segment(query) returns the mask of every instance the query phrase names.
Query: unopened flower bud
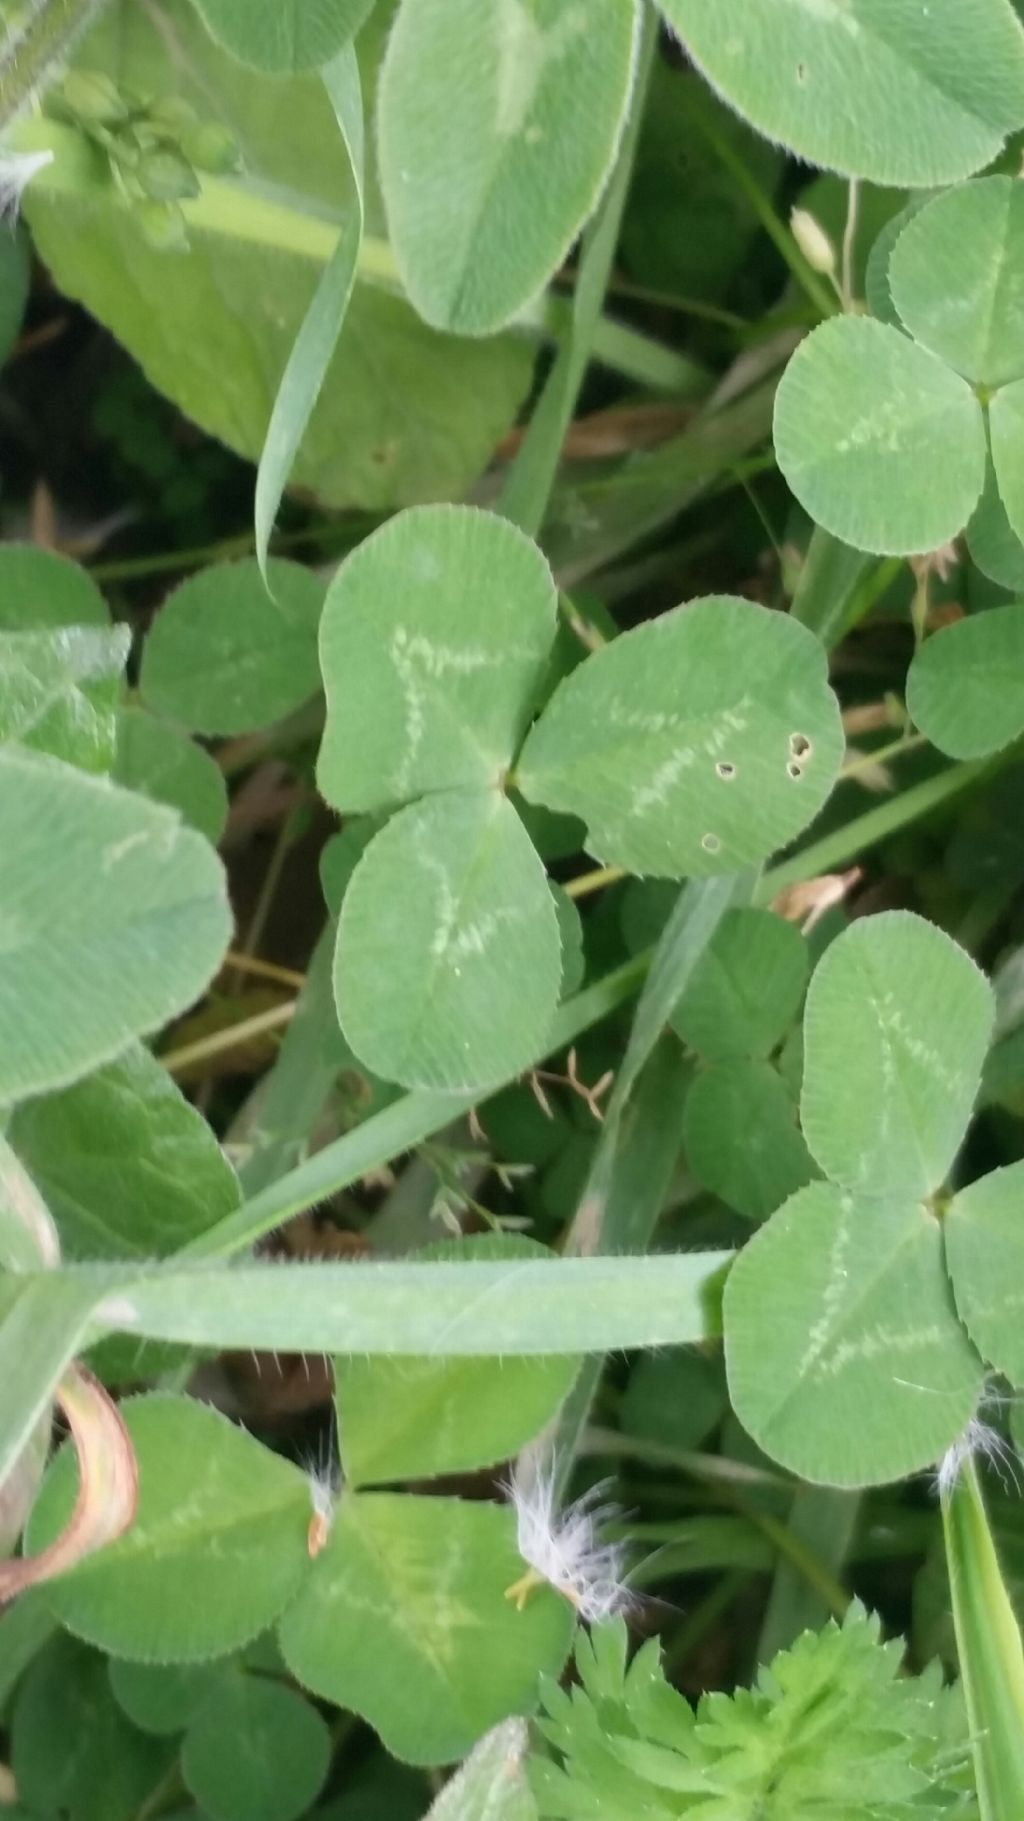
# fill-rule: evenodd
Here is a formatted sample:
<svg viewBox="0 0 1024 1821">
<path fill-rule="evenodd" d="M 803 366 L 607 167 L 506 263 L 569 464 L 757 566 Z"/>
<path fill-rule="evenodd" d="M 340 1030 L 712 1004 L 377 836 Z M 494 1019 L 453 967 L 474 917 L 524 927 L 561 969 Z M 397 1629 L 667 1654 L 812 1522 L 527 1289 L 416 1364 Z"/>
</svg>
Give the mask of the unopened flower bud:
<svg viewBox="0 0 1024 1821">
<path fill-rule="evenodd" d="M 827 276 L 833 275 L 836 269 L 836 255 L 831 240 L 815 217 L 802 208 L 794 207 L 790 215 L 790 225 L 793 236 L 803 256 L 814 271 Z"/>
<path fill-rule="evenodd" d="M 209 122 L 192 126 L 182 137 L 182 149 L 195 168 L 210 175 L 217 176 L 227 175 L 240 169 L 241 157 L 238 143 L 228 129 L 217 123 Z"/>
<path fill-rule="evenodd" d="M 89 126 L 112 126 L 124 121 L 127 116 L 126 104 L 113 81 L 104 73 L 96 71 L 72 70 L 65 77 L 60 89 L 60 98 L 66 110 L 74 117 Z"/>
<path fill-rule="evenodd" d="M 173 203 L 157 201 L 144 201 L 134 205 L 133 214 L 148 244 L 155 250 L 161 252 L 188 252 L 189 244 L 185 222 L 181 210 Z"/>
<path fill-rule="evenodd" d="M 197 176 L 187 159 L 169 145 L 148 152 L 140 159 L 136 172 L 137 179 L 144 193 L 150 200 L 167 203 L 198 196 L 200 188 Z"/>
</svg>

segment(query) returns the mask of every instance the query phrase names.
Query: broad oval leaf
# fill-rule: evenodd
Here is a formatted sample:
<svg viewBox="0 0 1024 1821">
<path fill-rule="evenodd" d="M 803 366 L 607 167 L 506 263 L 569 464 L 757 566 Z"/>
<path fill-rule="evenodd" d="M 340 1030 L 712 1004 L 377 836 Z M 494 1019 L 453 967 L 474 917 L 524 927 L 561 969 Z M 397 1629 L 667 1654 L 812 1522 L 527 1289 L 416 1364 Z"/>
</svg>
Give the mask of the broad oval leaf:
<svg viewBox="0 0 1024 1821">
<path fill-rule="evenodd" d="M 631 91 L 639 25 L 636 0 L 496 0 L 482 7 L 474 0 L 402 0 L 382 68 L 378 109 L 379 159 L 390 234 L 406 290 L 419 313 L 434 326 L 470 335 L 486 335 L 503 326 L 538 292 L 559 265 L 594 207 L 614 158 Z"/>
<path fill-rule="evenodd" d="M 157 1028 L 201 995 L 226 950 L 231 924 L 222 865 L 208 843 L 165 808 L 48 757 L 12 750 L 0 750 L 0 1026 L 6 1034 L 0 1058 L 0 1104 L 61 1087 L 117 1055 L 134 1039 Z"/>
<path fill-rule="evenodd" d="M 977 507 L 966 529 L 966 541 L 970 555 L 978 569 L 987 577 L 1012 592 L 1024 595 L 1024 545 L 1011 526 L 999 490 L 994 468 L 990 459 L 987 465 L 985 486 Z"/>
<path fill-rule="evenodd" d="M 175 1735 L 183 1732 L 192 1716 L 226 1675 L 235 1674 L 235 1666 L 221 1661 L 199 1664 L 147 1664 L 120 1658 L 110 1658 L 107 1667 L 111 1689 L 121 1709 L 140 1730 L 158 1735 Z"/>
<path fill-rule="evenodd" d="M 0 628 L 4 631 L 28 631 L 59 627 L 86 626 L 110 628 L 110 617 L 102 596 L 87 572 L 71 560 L 51 551 L 27 544 L 9 543 L 0 548 Z"/>
<path fill-rule="evenodd" d="M 740 1255 L 726 1282 L 724 1310 L 727 1370 L 732 1404 L 742 1424 L 765 1452 L 803 1479 L 848 1487 L 886 1483 L 925 1468 L 951 1447 L 974 1412 L 982 1388 L 983 1368 L 958 1321 L 946 1272 L 939 1224 L 928 1211 L 908 1201 L 853 1196 L 829 1183 L 814 1183 L 798 1192 L 761 1228 Z"/>
<path fill-rule="evenodd" d="M 989 405 L 989 427 L 991 455 L 1000 497 L 1011 529 L 1019 540 L 1024 541 L 1024 379 L 1000 388 Z"/>
<path fill-rule="evenodd" d="M 45 1588 L 47 1603 L 69 1629 L 111 1654 L 151 1662 L 192 1662 L 222 1655 L 249 1641 L 275 1620 L 308 1569 L 309 1498 L 305 1475 L 209 1407 L 186 1398 L 150 1393 L 121 1405 L 139 1463 L 139 1504 L 134 1526 L 124 1537 Z M 64 1447 L 50 1469 L 27 1531 L 28 1548 L 35 1552 L 59 1532 L 74 1497 L 74 1467 Z"/>
<path fill-rule="evenodd" d="M 710 1061 L 769 1055 L 784 1038 L 799 1008 L 809 973 L 809 948 L 799 929 L 772 912 L 744 907 L 725 912 L 672 1015 L 671 1025 L 688 1045 Z"/>
<path fill-rule="evenodd" d="M 588 847 L 603 860 L 639 873 L 676 877 L 730 872 L 761 860 L 793 839 L 819 813 L 837 776 L 844 746 L 838 707 L 828 684 L 825 651 L 811 633 L 788 617 L 728 595 L 697 600 L 625 634 L 599 650 L 561 683 L 527 740 L 517 772 L 517 784 L 528 799 L 581 817 L 588 826 Z"/>
<path fill-rule="evenodd" d="M 64 1252 L 71 1258 L 151 1258 L 172 1254 L 239 1205 L 240 1193 L 236 1175 L 204 1117 L 187 1101 L 165 1069 L 142 1045 L 134 1045 L 120 1058 L 60 1092 L 33 1099 L 17 1107 L 7 1132 L 56 1220 Z"/>
<path fill-rule="evenodd" d="M 368 1719 L 392 1755 L 413 1763 L 442 1764 L 463 1756 L 489 1728 L 510 1715 L 530 1712 L 537 1703 L 540 1676 L 559 1672 L 569 1646 L 575 1616 L 566 1602 L 546 1585 L 531 1593 L 521 1612 L 504 1595 L 523 1573 L 511 1508 L 451 1498 L 364 1493 L 343 1495 L 326 1545 L 314 1560 L 306 1583 L 280 1623 L 279 1636 L 287 1665 L 299 1681 L 315 1693 Z"/>
<path fill-rule="evenodd" d="M 892 299 L 889 277 L 889 263 L 892 251 L 904 229 L 913 218 L 921 203 L 912 199 L 905 207 L 890 218 L 881 229 L 871 247 L 866 263 L 864 277 L 864 295 L 870 316 L 899 329 L 902 325 Z"/>
<path fill-rule="evenodd" d="M 100 1816 L 118 1821 L 137 1814 L 166 1774 L 174 1755 L 171 1743 L 140 1734 L 122 1713 L 109 1688 L 104 1658 L 67 1635 L 58 1633 L 34 1658 L 17 1692 L 11 1719 L 11 1759 L 20 1798 L 27 1806 L 8 1809 L 10 1821 L 28 1821 L 31 1816 L 65 1814 L 81 1821 Z M 61 1714 L 61 1742 L 55 1747 L 54 1714 Z"/>
<path fill-rule="evenodd" d="M 645 1438 L 679 1450 L 697 1450 L 724 1417 L 728 1404 L 721 1353 L 693 1348 L 676 1348 L 642 1354 L 632 1368 L 621 1405 L 622 1429 L 632 1437 Z"/>
<path fill-rule="evenodd" d="M 1009 133 L 1024 123 L 1024 34 L 1009 0 L 931 0 L 925 13 L 920 0 L 713 0 L 658 0 L 661 11 L 716 90 L 766 136 L 787 146 L 806 162 L 884 185 L 927 188 L 960 180 L 992 161 Z"/>
<path fill-rule="evenodd" d="M 294 1821 L 306 1813 L 325 1783 L 332 1755 L 332 1740 L 326 1721 L 297 1690 L 261 1675 L 237 1673 L 223 1677 L 205 1698 L 193 1716 L 182 1746 L 181 1769 L 184 1783 L 210 1821 Z"/>
<path fill-rule="evenodd" d="M 228 794 L 223 772 L 206 750 L 174 726 L 138 707 L 123 707 L 117 719 L 117 747 L 112 773 L 114 781 L 179 811 L 183 819 L 216 844 L 223 831 L 228 811 Z"/>
<path fill-rule="evenodd" d="M 912 337 L 973 382 L 995 387 L 1024 375 L 1024 193 L 1015 177 L 993 176 L 950 190 L 926 203 L 903 229 L 890 256 L 888 274 L 891 297 L 900 318 Z"/>
<path fill-rule="evenodd" d="M 309 569 L 277 558 L 267 562 L 269 594 L 255 558 L 209 567 L 187 579 L 172 593 L 155 619 L 144 649 L 140 687 L 147 704 L 181 725 L 208 735 L 245 734 L 280 719 L 318 692 L 317 630 L 323 603 L 323 586 Z"/>
<path fill-rule="evenodd" d="M 1024 1162 L 995 1170 L 956 1195 L 945 1213 L 944 1227 L 947 1264 L 960 1317 L 984 1359 L 1016 1385 L 1024 1383 L 1024 1303 L 1021 1286 L 1024 1281 Z"/>
<path fill-rule="evenodd" d="M 830 945 L 812 977 L 804 1018 L 804 1069 L 801 1111 L 803 1130 L 812 1154 L 832 1181 L 866 1194 L 924 1199 L 941 1186 L 961 1144 L 976 1095 L 995 1016 L 991 988 L 968 955 L 941 930 L 909 912 L 889 912 L 856 921 Z"/>
<path fill-rule="evenodd" d="M 687 1161 L 696 1180 L 736 1211 L 750 1219 L 762 1220 L 818 1174 L 798 1127 L 795 1103 L 775 1067 L 761 1059 L 735 1058 L 699 1072 L 687 1096 L 682 1137 Z"/>
<path fill-rule="evenodd" d="M 186 205 L 189 245 L 172 257 L 150 245 L 99 164 L 84 160 L 76 134 L 54 127 L 53 185 L 32 185 L 25 201 L 35 244 L 60 289 L 79 300 L 120 339 L 151 380 L 202 427 L 251 461 L 259 457 L 283 371 L 338 233 L 337 217 L 351 207 L 351 182 L 337 121 L 319 76 L 269 77 L 245 68 L 214 44 L 191 0 L 162 0 L 156 14 L 132 0 L 109 0 L 78 52 L 81 68 L 108 73 L 120 88 L 165 98 L 170 92 L 193 104 L 201 119 L 228 120 L 239 147 L 248 182 L 204 178 L 202 197 Z M 341 338 L 296 461 L 292 480 L 326 502 L 378 511 L 425 498 L 461 497 L 486 465 L 528 389 L 535 349 L 519 334 L 476 343 L 440 335 L 421 322 L 405 299 L 357 281 Z M 172 31 L 177 55 L 171 60 L 161 31 Z M 380 210 L 370 229 L 381 233 Z"/>
<path fill-rule="evenodd" d="M 404 1086 L 459 1092 L 496 1086 L 529 1066 L 542 1050 L 561 984 L 561 947 L 557 917 L 542 865 L 514 809 L 497 791 L 438 795 L 401 811 L 369 844 L 356 868 L 341 908 L 335 964 L 335 992 L 341 1026 L 357 1057 L 376 1075 Z"/>
<path fill-rule="evenodd" d="M 334 1369 L 342 1466 L 346 1483 L 355 1486 L 463 1472 L 507 1460 L 543 1429 L 568 1395 L 581 1362 L 571 1355 L 527 1358 L 375 1358 L 349 1354 L 336 1359 Z M 444 1260 L 549 1256 L 542 1246 L 518 1236 L 494 1235 L 466 1241 L 442 1242 L 416 1255 Z"/>
<path fill-rule="evenodd" d="M 947 627 L 921 645 L 912 662 L 907 679 L 907 706 L 914 723 L 939 750 L 958 759 L 973 759 L 998 751 L 1024 732 L 1024 603 L 1016 603 L 972 615 Z"/>
<path fill-rule="evenodd" d="M 14 743 L 50 754 L 89 771 L 105 772 L 113 765 L 116 738 L 115 715 L 131 638 L 127 627 L 83 625 L 0 632 L 0 744 Z"/>
<path fill-rule="evenodd" d="M 341 567 L 327 594 L 320 636 L 320 658 L 329 711 L 318 766 L 318 781 L 327 800 L 347 812 L 379 810 L 427 791 L 498 785 L 521 739 L 543 677 L 555 632 L 556 594 L 548 564 L 534 544 L 505 519 L 472 507 L 440 505 L 409 509 L 366 539 Z"/>
<path fill-rule="evenodd" d="M 270 75 L 288 75 L 320 68 L 335 56 L 358 29 L 371 6 L 373 0 L 193 0 L 214 39 L 241 62 Z"/>
<path fill-rule="evenodd" d="M 795 496 L 819 525 L 853 547 L 878 554 L 908 555 L 934 550 L 960 533 L 976 505 L 984 483 L 986 452 L 982 410 L 969 384 L 933 355 L 887 324 L 866 317 L 842 316 L 823 323 L 804 340 L 789 363 L 775 398 L 774 437 L 778 463 Z"/>
</svg>

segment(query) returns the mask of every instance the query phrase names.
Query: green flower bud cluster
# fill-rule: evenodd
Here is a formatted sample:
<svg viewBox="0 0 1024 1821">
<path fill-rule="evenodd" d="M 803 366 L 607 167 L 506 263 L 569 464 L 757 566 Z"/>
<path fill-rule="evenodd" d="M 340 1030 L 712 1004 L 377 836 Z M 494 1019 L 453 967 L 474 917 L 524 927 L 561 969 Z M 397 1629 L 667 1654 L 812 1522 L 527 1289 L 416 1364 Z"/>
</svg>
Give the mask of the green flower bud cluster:
<svg viewBox="0 0 1024 1821">
<path fill-rule="evenodd" d="M 47 110 L 85 134 L 108 161 L 111 177 L 151 243 L 163 250 L 187 250 L 188 242 L 182 203 L 199 195 L 202 175 L 222 176 L 240 169 L 240 151 L 232 134 L 219 123 L 201 120 L 188 100 L 172 95 L 156 100 L 119 88 L 104 72 L 79 69 L 70 71 L 47 99 Z"/>
</svg>

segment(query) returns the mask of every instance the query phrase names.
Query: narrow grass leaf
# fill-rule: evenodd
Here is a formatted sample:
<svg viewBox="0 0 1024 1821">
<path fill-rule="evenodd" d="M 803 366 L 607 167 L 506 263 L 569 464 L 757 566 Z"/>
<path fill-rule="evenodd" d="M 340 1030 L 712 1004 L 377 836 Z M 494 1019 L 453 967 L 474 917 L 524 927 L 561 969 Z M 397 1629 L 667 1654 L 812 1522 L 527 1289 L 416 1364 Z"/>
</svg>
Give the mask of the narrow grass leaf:
<svg viewBox="0 0 1024 1821">
<path fill-rule="evenodd" d="M 475 1359 L 338 1357 L 335 1364 L 335 1393 L 342 1465 L 346 1483 L 353 1486 L 426 1478 L 469 1471 L 508 1459 L 553 1418 L 570 1389 L 580 1363 L 577 1357 L 556 1354 L 551 1357 Z M 486 1235 L 471 1240 L 441 1242 L 416 1255 L 445 1262 L 549 1257 L 542 1246 L 517 1235 Z"/>
<path fill-rule="evenodd" d="M 288 358 L 272 410 L 259 463 L 255 493 L 256 550 L 261 570 L 269 587 L 268 548 L 280 502 L 320 392 L 344 322 L 355 279 L 363 228 L 363 111 L 359 69 L 354 50 L 348 44 L 321 72 L 347 152 L 353 179 L 354 197 L 336 246 L 323 271 Z"/>
<path fill-rule="evenodd" d="M 943 1524 L 960 1673 L 970 1725 L 981 1821 L 1004 1821 L 1024 1806 L 1024 1655 L 1018 1623 L 1001 1568 L 973 1463 L 969 1462 L 943 1498 Z"/>
<path fill-rule="evenodd" d="M 633 101 L 609 182 L 597 214 L 582 239 L 572 301 L 572 312 L 542 393 L 533 410 L 525 435 L 506 478 L 498 504 L 504 515 L 532 535 L 540 533 L 562 449 L 590 357 L 619 238 L 641 126 L 645 116 L 647 87 L 656 45 L 655 15 L 646 6 L 643 11 Z"/>
<path fill-rule="evenodd" d="M 48 1286 L 95 1314 L 94 1329 L 124 1329 L 142 1337 L 229 1348 L 430 1357 L 574 1354 L 702 1341 L 719 1333 L 716 1299 L 727 1251 L 660 1256 L 441 1262 L 404 1261 L 337 1265 L 237 1265 L 228 1270 L 197 1262 L 115 1272 L 108 1265 L 101 1279 L 82 1268 L 26 1280 L 28 1287 Z"/>
</svg>

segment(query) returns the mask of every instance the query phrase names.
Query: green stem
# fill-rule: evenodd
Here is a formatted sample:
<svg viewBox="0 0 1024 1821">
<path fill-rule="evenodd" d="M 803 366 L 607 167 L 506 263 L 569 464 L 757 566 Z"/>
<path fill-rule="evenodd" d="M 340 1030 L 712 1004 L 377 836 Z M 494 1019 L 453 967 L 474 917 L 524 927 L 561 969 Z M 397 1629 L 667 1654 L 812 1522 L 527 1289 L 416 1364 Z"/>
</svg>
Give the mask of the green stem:
<svg viewBox="0 0 1024 1821">
<path fill-rule="evenodd" d="M 814 1597 L 807 1609 L 816 1615 L 811 1623 L 817 1623 L 822 1609 L 836 1618 L 843 1618 L 851 1598 L 833 1572 L 830 1564 L 822 1560 L 797 1527 L 751 1507 L 746 1514 L 774 1544 L 780 1555 L 796 1572 Z M 769 1653 L 765 1646 L 772 1646 L 774 1639 L 762 1633 L 761 1659 L 766 1661 Z M 792 1635 L 770 1650 L 770 1655 L 785 1642 L 792 1642 Z M 787 1624 L 792 1614 L 787 1612 Z"/>
<path fill-rule="evenodd" d="M 296 192 L 259 184 L 252 180 L 204 177 L 200 195 L 181 204 L 188 228 L 302 258 L 325 267 L 337 244 L 341 215 Z M 694 360 L 649 338 L 627 325 L 602 316 L 594 329 L 593 358 L 634 383 L 671 394 L 696 396 L 710 389 L 710 375 Z M 13 140 L 18 150 L 52 150 L 54 160 L 32 180 L 39 193 L 73 195 L 119 207 L 95 150 L 72 128 L 39 116 L 20 122 Z M 545 294 L 517 315 L 510 328 L 545 339 L 559 339 L 572 313 L 572 302 L 555 294 Z M 399 293 L 401 289 L 394 256 L 387 241 L 364 235 L 358 256 L 358 279 Z"/>
<path fill-rule="evenodd" d="M 991 1532 L 973 1461 L 968 1460 L 952 1486 L 942 1489 L 943 1528 L 959 1662 L 972 1742 L 981 1821 L 1008 1821 L 1024 1813 L 1024 1649 Z"/>
<path fill-rule="evenodd" d="M 904 827 L 940 807 L 983 776 L 989 767 L 989 761 L 972 761 L 948 768 L 869 811 L 802 850 L 764 875 L 757 898 L 758 903 L 768 903 L 784 888 L 835 870 Z"/>
<path fill-rule="evenodd" d="M 792 617 L 808 627 L 830 648 L 838 641 L 849 604 L 873 560 L 870 556 L 841 543 L 820 527 L 814 526 L 799 574 L 790 609 Z"/>
<path fill-rule="evenodd" d="M 781 1525 L 752 1509 L 750 1516 L 766 1530 L 769 1522 L 785 1535 L 785 1544 L 779 1535 L 773 1536 L 780 1553 L 758 1643 L 758 1660 L 768 1663 L 780 1649 L 787 1648 L 804 1630 L 817 1629 L 828 1616 L 841 1617 L 850 1601 L 838 1578 L 850 1551 L 861 1503 L 861 1495 L 832 1488 L 800 1484 L 795 1490 L 787 1520 Z"/>
<path fill-rule="evenodd" d="M 656 28 L 652 8 L 643 13 L 641 45 L 629 117 L 612 175 L 599 209 L 584 236 L 568 328 L 501 493 L 498 509 L 528 534 L 537 537 L 543 521 L 566 433 L 572 418 L 594 345 L 630 182 L 656 40 Z"/>
<path fill-rule="evenodd" d="M 721 163 L 750 203 L 754 212 L 796 280 L 821 317 L 827 317 L 836 313 L 836 300 L 799 250 L 792 235 L 777 213 L 770 198 L 753 176 L 745 161 L 727 138 L 701 110 L 693 115 L 695 122 L 710 143 Z"/>
<path fill-rule="evenodd" d="M 419 1091 L 405 1095 L 330 1144 L 264 1189 L 182 1251 L 181 1257 L 223 1257 L 247 1247 L 296 1214 L 347 1187 L 431 1137 L 477 1103 L 479 1095 Z M 559 1007 L 543 1054 L 562 1049 L 634 995 L 647 970 L 646 957 L 631 960 Z"/>
</svg>

